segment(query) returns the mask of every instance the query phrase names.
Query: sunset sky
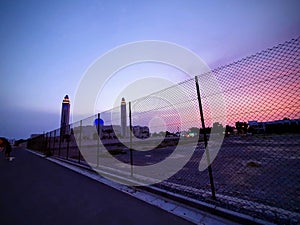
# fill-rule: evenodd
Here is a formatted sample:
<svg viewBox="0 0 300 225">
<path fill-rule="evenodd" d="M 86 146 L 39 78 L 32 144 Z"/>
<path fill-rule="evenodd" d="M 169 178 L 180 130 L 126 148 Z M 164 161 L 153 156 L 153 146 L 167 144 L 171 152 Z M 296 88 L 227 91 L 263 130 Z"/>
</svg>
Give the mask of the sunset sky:
<svg viewBox="0 0 300 225">
<path fill-rule="evenodd" d="M 12 138 L 27 138 L 33 133 L 40 133 L 58 128 L 60 121 L 61 102 L 67 93 L 72 103 L 79 83 L 85 72 L 94 61 L 109 50 L 129 42 L 148 40 L 161 40 L 175 43 L 189 49 L 201 57 L 211 69 L 231 62 L 299 36 L 300 32 L 300 17 L 299 12 L 300 2 L 288 0 L 236 1 L 231 0 L 223 1 L 201 1 L 197 0 L 177 1 L 101 1 L 97 0 L 85 1 L 81 0 L 49 1 L 8 1 L 0 1 L 0 53 L 1 57 L 0 64 L 1 83 L 0 96 L 0 136 Z M 186 79 L 186 75 L 160 65 L 153 67 L 144 64 L 144 68 L 129 68 L 115 77 L 105 90 L 104 96 L 112 96 L 96 104 L 96 109 L 101 111 L 111 108 L 119 95 L 118 91 L 141 77 L 150 76 L 161 76 L 174 82 L 178 82 Z"/>
</svg>

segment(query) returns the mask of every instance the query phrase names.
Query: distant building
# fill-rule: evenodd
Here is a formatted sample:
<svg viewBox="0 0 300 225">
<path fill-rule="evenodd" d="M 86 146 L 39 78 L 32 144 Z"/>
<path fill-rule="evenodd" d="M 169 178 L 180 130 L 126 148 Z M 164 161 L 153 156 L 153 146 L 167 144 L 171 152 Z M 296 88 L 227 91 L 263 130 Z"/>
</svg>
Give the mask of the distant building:
<svg viewBox="0 0 300 225">
<path fill-rule="evenodd" d="M 102 127 L 101 131 L 102 130 L 100 138 L 103 139 L 117 139 L 118 136 L 119 138 L 122 131 L 122 127 L 117 125 L 108 125 L 106 126 L 102 126 Z"/>
<path fill-rule="evenodd" d="M 249 121 L 248 120 L 249 130 L 253 132 L 252 133 L 260 134 L 261 133 L 265 133 L 266 128 L 265 127 L 265 122 Z"/>
<path fill-rule="evenodd" d="M 103 119 L 98 118 L 94 120 L 93 125 L 83 126 L 81 128 L 77 127 L 73 128 L 74 135 L 79 135 L 81 131 L 82 133 L 82 139 L 87 140 L 95 140 L 99 138 L 103 140 L 108 139 L 112 139 L 116 140 L 120 138 L 126 138 L 130 132 L 130 129 L 128 125 L 127 127 L 127 123 L 126 102 L 124 96 L 121 101 L 121 121 L 120 125 L 104 125 L 104 123 Z M 142 139 L 150 137 L 150 132 L 149 127 L 145 126 L 133 126 L 132 128 L 132 132 L 135 137 Z M 66 124 L 62 122 L 62 128 Z M 62 120 L 63 122 L 63 111 L 62 113 Z M 64 102 L 63 104 L 63 109 L 64 107 Z"/>
<path fill-rule="evenodd" d="M 145 126 L 133 126 L 133 133 L 135 137 L 143 139 L 146 138 L 148 138 L 150 135 L 149 127 Z"/>
<path fill-rule="evenodd" d="M 121 135 L 122 137 L 126 137 L 127 135 L 127 121 L 126 108 L 126 104 L 125 99 L 123 96 L 121 103 Z"/>
<path fill-rule="evenodd" d="M 68 95 L 66 95 L 63 100 L 62 105 L 61 118 L 60 135 L 62 136 L 66 134 L 69 134 L 69 128 L 70 110 L 70 101 Z"/>
<path fill-rule="evenodd" d="M 295 132 L 299 132 L 300 124 L 300 119 L 284 119 L 282 120 L 278 120 L 265 122 L 251 121 L 248 122 L 249 128 L 252 134 L 253 133 L 257 134 L 262 133 L 285 133 L 290 132 L 294 133 Z"/>
<path fill-rule="evenodd" d="M 72 129 L 75 136 L 76 136 L 78 139 L 80 135 L 82 139 L 83 140 L 87 141 L 88 140 L 96 140 L 99 138 L 102 140 L 109 140 L 118 143 L 118 140 L 120 137 L 122 129 L 121 126 L 117 125 L 100 125 L 100 131 L 98 135 L 97 128 L 97 124 L 95 125 L 94 123 L 94 126 L 91 125 L 79 127 L 76 127 Z M 149 127 L 145 126 L 134 126 L 133 129 L 133 134 L 136 138 L 143 139 L 150 137 Z M 129 127 L 126 127 L 128 134 L 129 132 Z M 126 140 L 129 141 L 129 139 Z M 81 131 L 81 135 L 80 134 Z"/>
</svg>

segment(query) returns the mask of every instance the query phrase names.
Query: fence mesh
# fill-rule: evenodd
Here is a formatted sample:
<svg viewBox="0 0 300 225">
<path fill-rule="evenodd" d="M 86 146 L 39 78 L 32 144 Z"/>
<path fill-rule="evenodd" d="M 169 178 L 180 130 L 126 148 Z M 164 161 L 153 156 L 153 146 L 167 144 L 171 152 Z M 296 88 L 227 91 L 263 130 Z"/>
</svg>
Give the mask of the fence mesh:
<svg viewBox="0 0 300 225">
<path fill-rule="evenodd" d="M 121 106 L 95 115 L 70 125 L 66 134 L 62 135 L 58 129 L 28 140 L 28 148 L 78 163 L 85 164 L 98 170 L 102 170 L 128 177 L 139 175 L 161 181 L 151 185 L 176 193 L 276 223 L 295 224 L 300 223 L 300 117 L 300 37 L 279 45 L 225 66 L 215 69 L 208 73 L 197 76 L 200 92 L 198 97 L 196 79 L 191 79 L 127 104 L 124 100 Z M 176 173 L 172 173 L 165 167 L 148 175 L 138 168 L 153 166 L 168 159 L 172 164 L 180 163 L 186 155 L 191 157 Z M 212 174 L 208 173 L 207 167 L 202 168 L 201 163 L 204 158 L 211 161 Z M 118 163 L 111 164 L 106 161 L 107 157 L 113 157 Z M 222 140 L 221 146 L 215 152 L 216 141 Z M 206 134 L 208 139 L 207 155 L 205 154 Z M 211 198 L 215 190 L 216 199 Z M 203 110 L 203 116 L 201 114 L 200 106 Z"/>
</svg>

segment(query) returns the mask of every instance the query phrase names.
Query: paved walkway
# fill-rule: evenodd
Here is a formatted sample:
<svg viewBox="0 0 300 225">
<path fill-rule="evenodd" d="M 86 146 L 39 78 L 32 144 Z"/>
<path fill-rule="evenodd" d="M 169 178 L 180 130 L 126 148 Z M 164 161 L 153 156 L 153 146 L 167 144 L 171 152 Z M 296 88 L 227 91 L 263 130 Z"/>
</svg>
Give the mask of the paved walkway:
<svg viewBox="0 0 300 225">
<path fill-rule="evenodd" d="M 192 223 L 156 207 L 139 200 L 80 174 L 37 156 L 23 149 L 15 149 L 12 155 L 16 157 L 12 162 L 5 160 L 3 154 L 0 154 L 0 224 L 10 225 L 25 225 L 40 224 L 38 225 L 82 224 L 128 225 L 143 224 L 143 225 L 158 224 L 187 225 Z"/>
</svg>

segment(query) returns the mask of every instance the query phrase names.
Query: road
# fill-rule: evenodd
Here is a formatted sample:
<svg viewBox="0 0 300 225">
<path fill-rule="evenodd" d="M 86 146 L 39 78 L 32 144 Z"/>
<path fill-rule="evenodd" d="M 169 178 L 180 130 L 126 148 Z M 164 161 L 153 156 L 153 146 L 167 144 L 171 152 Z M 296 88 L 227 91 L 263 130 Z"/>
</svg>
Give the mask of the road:
<svg viewBox="0 0 300 225">
<path fill-rule="evenodd" d="M 132 225 L 139 224 L 147 225 L 158 224 L 187 225 L 192 223 L 132 197 L 82 175 L 44 159 L 29 152 L 24 149 L 14 149 L 12 155 L 16 157 L 12 162 L 6 161 L 3 154 L 0 154 L 0 224 L 7 225 L 29 225 L 36 224 L 43 225 L 54 224 L 58 225 L 63 224 L 100 224 L 111 225 L 128 224 Z"/>
</svg>

